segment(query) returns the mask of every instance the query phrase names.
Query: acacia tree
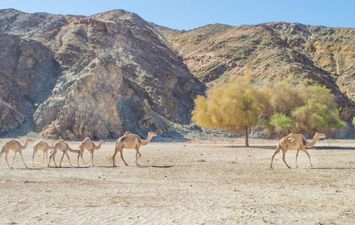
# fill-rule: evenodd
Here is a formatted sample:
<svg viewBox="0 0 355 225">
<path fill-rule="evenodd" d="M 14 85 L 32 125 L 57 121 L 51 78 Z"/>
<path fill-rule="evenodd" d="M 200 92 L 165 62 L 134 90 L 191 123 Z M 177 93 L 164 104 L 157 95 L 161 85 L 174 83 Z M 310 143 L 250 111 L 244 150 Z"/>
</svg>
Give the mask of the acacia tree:
<svg viewBox="0 0 355 225">
<path fill-rule="evenodd" d="M 249 132 L 251 127 L 257 124 L 260 116 L 265 110 L 268 104 L 267 97 L 268 93 L 263 89 L 258 89 L 251 84 L 251 79 L 247 76 L 243 76 L 228 82 L 217 85 L 209 89 L 206 96 L 198 96 L 195 100 L 195 108 L 192 114 L 192 118 L 199 126 L 217 129 L 224 129 L 233 132 L 244 132 L 245 138 L 245 146 L 249 146 Z"/>
<path fill-rule="evenodd" d="M 293 86 L 284 82 L 282 82 L 275 85 L 270 99 L 270 103 L 273 109 L 269 117 L 268 123 L 264 124 L 270 125 L 276 133 L 284 134 L 290 131 L 299 132 L 306 134 L 310 134 L 317 131 L 328 131 L 334 128 L 340 128 L 344 126 L 344 122 L 340 120 L 339 113 L 335 99 L 330 90 L 322 86 L 315 85 L 313 86 L 307 86 L 301 85 Z"/>
</svg>

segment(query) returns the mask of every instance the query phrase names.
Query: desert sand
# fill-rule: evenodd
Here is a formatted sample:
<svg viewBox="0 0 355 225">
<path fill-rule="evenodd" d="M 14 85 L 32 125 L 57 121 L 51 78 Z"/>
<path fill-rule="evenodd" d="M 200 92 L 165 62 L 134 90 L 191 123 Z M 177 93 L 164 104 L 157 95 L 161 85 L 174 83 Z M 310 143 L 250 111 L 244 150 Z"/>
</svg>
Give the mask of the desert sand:
<svg viewBox="0 0 355 225">
<path fill-rule="evenodd" d="M 15 169 L 8 169 L 3 155 L 0 160 L 0 224 L 169 224 L 343 224 L 355 224 L 355 141 L 323 141 L 317 146 L 331 146 L 326 149 L 309 150 L 315 168 L 309 168 L 307 156 L 301 152 L 299 158 L 299 168 L 295 169 L 295 151 L 288 151 L 286 159 L 293 168 L 288 170 L 281 160 L 281 154 L 277 155 L 274 162 L 274 169 L 269 169 L 270 160 L 276 141 L 251 140 L 251 148 L 242 147 L 242 140 L 224 141 L 195 141 L 179 143 L 161 143 L 155 142 L 141 148 L 142 157 L 140 161 L 142 167 L 135 166 L 134 161 L 135 152 L 131 149 L 124 152 L 128 167 L 117 157 L 118 167 L 112 167 L 113 142 L 108 142 L 94 154 L 96 167 L 78 168 L 69 168 L 65 158 L 63 164 L 66 168 L 47 168 L 45 164 L 39 165 L 42 158 L 41 153 L 36 156 L 37 168 L 31 168 L 32 144 L 23 153 L 29 169 L 24 169 L 19 156 L 15 162 Z M 79 142 L 70 142 L 71 147 L 77 148 Z M 71 154 L 72 163 L 76 165 L 75 155 Z M 55 159 L 59 162 L 61 154 Z M 90 159 L 87 152 L 85 158 Z M 335 146 L 342 146 L 337 150 Z M 1 140 L 0 146 L 5 142 Z"/>
</svg>

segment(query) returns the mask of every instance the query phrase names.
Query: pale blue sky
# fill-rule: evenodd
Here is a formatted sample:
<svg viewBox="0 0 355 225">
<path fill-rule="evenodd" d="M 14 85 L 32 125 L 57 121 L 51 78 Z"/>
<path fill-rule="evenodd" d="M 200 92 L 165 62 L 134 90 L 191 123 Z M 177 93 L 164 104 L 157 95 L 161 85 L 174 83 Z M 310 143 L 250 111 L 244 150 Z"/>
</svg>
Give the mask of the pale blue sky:
<svg viewBox="0 0 355 225">
<path fill-rule="evenodd" d="M 0 0 L 0 9 L 9 8 L 13 8 L 27 12 L 47 12 L 59 14 L 72 14 L 91 15 L 100 12 L 116 9 L 123 9 L 128 11 L 137 13 L 146 20 L 161 25 L 179 29 L 189 29 L 212 23 L 222 23 L 231 25 L 254 24 L 269 22 L 297 22 L 305 24 L 330 26 L 333 27 L 355 27 L 355 0 L 243 0 L 147 0 Z"/>
</svg>

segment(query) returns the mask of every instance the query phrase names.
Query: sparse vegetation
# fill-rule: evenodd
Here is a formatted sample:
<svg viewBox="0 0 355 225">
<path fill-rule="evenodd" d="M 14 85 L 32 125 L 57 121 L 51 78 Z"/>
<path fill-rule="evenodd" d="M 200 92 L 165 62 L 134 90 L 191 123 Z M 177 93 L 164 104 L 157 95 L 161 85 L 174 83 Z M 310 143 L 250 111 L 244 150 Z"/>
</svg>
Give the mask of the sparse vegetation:
<svg viewBox="0 0 355 225">
<path fill-rule="evenodd" d="M 291 131 L 309 134 L 319 131 L 325 132 L 334 129 L 343 127 L 345 123 L 340 120 L 336 102 L 334 97 L 328 89 L 322 86 L 309 86 L 299 85 L 295 86 L 287 82 L 278 82 L 271 87 L 253 85 L 249 76 L 243 76 L 228 82 L 222 83 L 209 89 L 206 96 L 198 96 L 195 101 L 195 107 L 192 118 L 199 126 L 220 129 L 225 129 L 234 132 L 244 132 L 245 136 L 245 145 L 249 147 L 248 135 L 251 127 L 256 126 L 267 128 L 272 132 L 282 135 L 289 133 Z"/>
<path fill-rule="evenodd" d="M 192 118 L 199 126 L 220 129 L 226 129 L 232 132 L 244 132 L 245 136 L 245 145 L 249 146 L 248 136 L 251 127 L 256 125 L 260 117 L 265 110 L 265 96 L 262 89 L 259 89 L 252 85 L 249 76 L 244 76 L 235 79 L 233 82 L 223 83 L 215 86 L 208 90 L 206 97 L 202 96 L 198 96 L 195 101 L 195 108 L 193 112 Z"/>
</svg>

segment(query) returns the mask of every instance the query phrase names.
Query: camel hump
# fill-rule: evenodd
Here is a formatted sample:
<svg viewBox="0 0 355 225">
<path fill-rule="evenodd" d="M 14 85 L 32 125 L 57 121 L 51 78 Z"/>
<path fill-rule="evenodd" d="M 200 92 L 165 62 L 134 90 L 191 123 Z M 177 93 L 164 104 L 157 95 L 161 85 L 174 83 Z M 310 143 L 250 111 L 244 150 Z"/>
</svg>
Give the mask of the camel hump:
<svg viewBox="0 0 355 225">
<path fill-rule="evenodd" d="M 124 134 L 124 136 L 129 134 L 133 134 L 129 131 L 126 131 Z"/>
<path fill-rule="evenodd" d="M 295 138 L 291 137 L 287 137 L 287 141 L 291 143 L 295 142 Z"/>
</svg>

